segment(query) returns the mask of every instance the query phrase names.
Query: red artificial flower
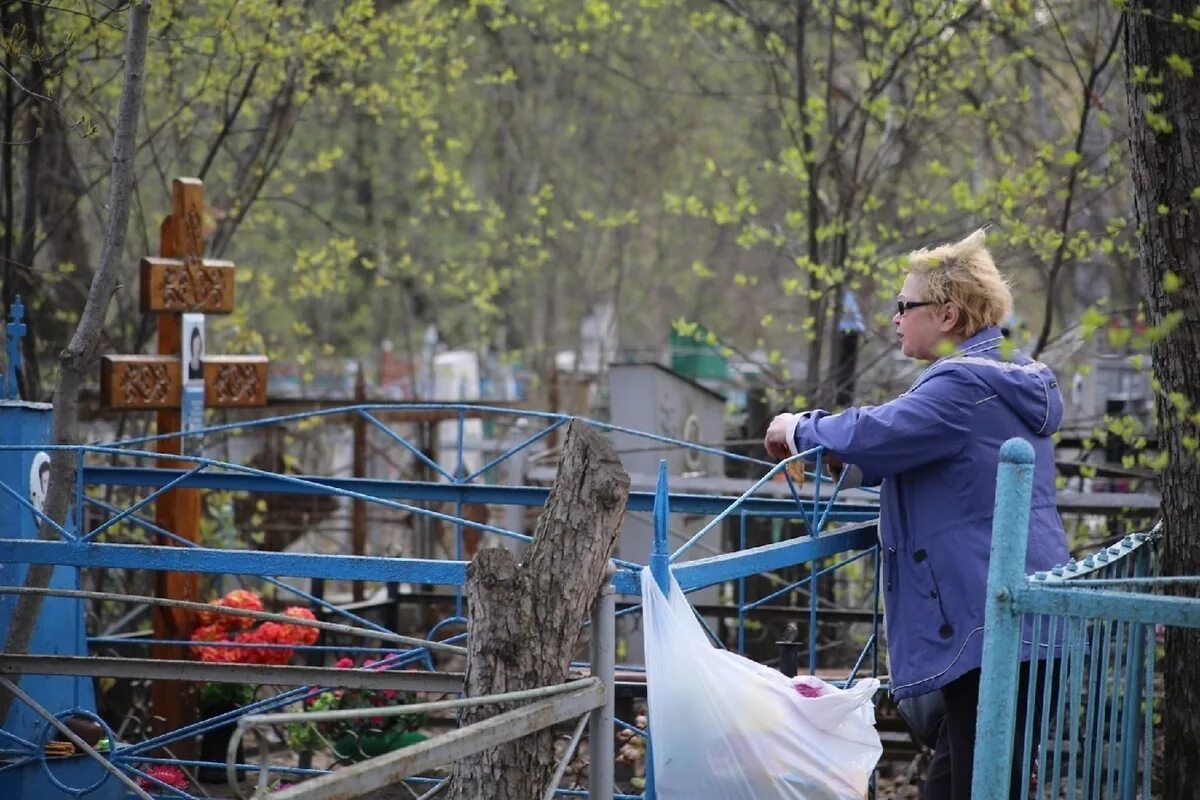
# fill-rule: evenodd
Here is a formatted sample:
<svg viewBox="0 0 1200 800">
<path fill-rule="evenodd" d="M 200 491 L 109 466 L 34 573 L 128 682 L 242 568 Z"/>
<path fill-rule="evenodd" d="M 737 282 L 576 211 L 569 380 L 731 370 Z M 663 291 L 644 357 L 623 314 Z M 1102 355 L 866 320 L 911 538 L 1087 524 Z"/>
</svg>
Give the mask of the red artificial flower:
<svg viewBox="0 0 1200 800">
<path fill-rule="evenodd" d="M 227 642 L 227 632 L 221 624 L 209 624 L 195 629 L 190 639 L 194 642 Z M 191 650 L 201 661 L 210 663 L 228 661 L 226 650 L 236 650 L 236 648 L 208 647 L 193 645 Z"/>
<path fill-rule="evenodd" d="M 241 651 L 247 663 L 252 663 L 268 665 L 282 665 L 288 663 L 293 652 L 291 648 L 266 648 L 244 647 Z M 242 644 L 283 644 L 287 642 L 280 642 L 280 631 L 282 627 L 278 623 L 264 622 L 257 629 L 244 632 L 238 635 L 236 641 Z"/>
<path fill-rule="evenodd" d="M 288 624 L 282 625 L 286 639 L 284 643 L 289 643 L 299 645 L 312 645 L 320 635 L 318 629 L 312 626 Z M 315 621 L 315 616 L 311 610 L 302 607 L 294 606 L 286 608 L 283 615 L 299 619 Z"/>
<path fill-rule="evenodd" d="M 228 630 L 249 628 L 256 622 L 253 618 L 245 616 L 235 616 L 219 613 L 221 607 L 260 612 L 264 609 L 261 601 L 255 593 L 245 590 L 235 590 L 228 593 L 223 597 L 209 604 L 215 610 L 199 612 L 199 620 L 203 626 L 218 625 Z"/>
<path fill-rule="evenodd" d="M 269 621 L 260 623 L 250 617 L 235 617 L 220 612 L 222 608 L 262 611 L 264 606 L 256 593 L 245 590 L 234 590 L 208 605 L 212 609 L 199 614 L 200 626 L 192 633 L 192 652 L 203 661 L 213 663 L 254 663 L 268 665 L 286 665 L 294 653 L 293 647 L 311 645 L 318 638 L 319 630 L 310 626 Z M 315 615 L 307 608 L 295 606 L 285 609 L 284 615 L 297 620 L 315 620 Z M 204 646 L 205 642 L 246 645 L 220 647 Z M 253 647 L 262 644 L 283 645 L 287 647 Z"/>
</svg>

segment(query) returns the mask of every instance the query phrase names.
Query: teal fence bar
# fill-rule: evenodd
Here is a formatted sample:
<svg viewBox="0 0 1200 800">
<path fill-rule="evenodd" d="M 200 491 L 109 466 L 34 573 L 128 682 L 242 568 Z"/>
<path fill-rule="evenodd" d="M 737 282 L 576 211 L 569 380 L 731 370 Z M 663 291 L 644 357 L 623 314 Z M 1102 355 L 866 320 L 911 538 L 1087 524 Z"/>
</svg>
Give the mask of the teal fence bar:
<svg viewBox="0 0 1200 800">
<path fill-rule="evenodd" d="M 978 800 L 1018 798 L 1149 798 L 1159 793 L 1152 784 L 1154 724 L 1162 693 L 1155 676 L 1156 651 L 1164 626 L 1200 627 L 1200 600 L 1169 594 L 1174 585 L 1200 582 L 1200 577 L 1155 578 L 1155 547 L 1170 530 L 1135 534 L 1080 561 L 1074 561 L 1031 576 L 1024 575 L 1033 469 L 1033 451 L 1024 441 L 1012 440 L 1002 449 L 993 535 L 972 797 Z M 1025 705 L 1017 705 L 1023 660 L 1028 660 Z M 1025 619 L 1032 620 L 1033 640 L 1021 641 Z"/>
</svg>

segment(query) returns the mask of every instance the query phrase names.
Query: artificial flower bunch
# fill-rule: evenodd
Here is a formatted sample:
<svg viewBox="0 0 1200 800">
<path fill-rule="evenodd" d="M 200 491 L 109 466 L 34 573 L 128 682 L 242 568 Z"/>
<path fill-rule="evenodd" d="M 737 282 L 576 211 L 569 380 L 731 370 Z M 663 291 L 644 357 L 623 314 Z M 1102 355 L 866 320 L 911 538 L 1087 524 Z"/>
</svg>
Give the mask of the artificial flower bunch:
<svg viewBox="0 0 1200 800">
<path fill-rule="evenodd" d="M 239 663 L 273 665 L 288 664 L 293 654 L 293 647 L 312 645 L 320 634 L 314 626 L 256 620 L 250 617 L 229 615 L 221 612 L 221 608 L 262 611 L 263 605 L 258 595 L 251 591 L 238 589 L 230 592 L 209 604 L 214 610 L 199 613 L 199 624 L 191 635 L 193 653 L 202 661 L 210 663 Z M 253 690 L 243 685 L 233 684 L 207 684 L 201 691 L 201 703 L 210 706 L 244 705 L 253 698 Z M 315 620 L 314 614 L 307 608 L 293 606 L 284 610 L 283 615 L 301 620 Z M 253 645 L 273 645 L 269 647 L 257 647 Z"/>
<path fill-rule="evenodd" d="M 253 647 L 257 644 L 302 646 L 311 645 L 318 637 L 317 629 L 310 626 L 269 621 L 257 622 L 254 618 L 224 614 L 218 609 L 229 608 L 262 612 L 264 606 L 256 593 L 246 590 L 235 590 L 209 604 L 215 610 L 200 613 L 198 626 L 191 635 L 193 653 L 204 662 L 219 663 L 288 664 L 293 653 L 291 647 Z M 315 620 L 314 614 L 307 608 L 293 606 L 284 610 L 283 615 L 303 620 Z M 234 643 L 244 646 L 204 646 L 206 642 L 227 644 Z"/>
<path fill-rule="evenodd" d="M 328 748 L 339 762 L 355 762 L 422 741 L 427 738 L 417 731 L 425 722 L 423 715 L 381 716 L 364 715 L 358 718 L 333 722 L 304 723 L 300 722 L 288 724 L 287 739 L 289 746 L 298 751 Z M 327 690 L 306 699 L 303 706 L 306 711 L 383 708 L 412 702 L 412 695 L 390 689 L 377 690 L 348 688 Z M 334 664 L 339 668 L 356 668 L 354 660 L 345 656 Z M 379 662 L 366 658 L 361 668 L 371 668 Z"/>
</svg>

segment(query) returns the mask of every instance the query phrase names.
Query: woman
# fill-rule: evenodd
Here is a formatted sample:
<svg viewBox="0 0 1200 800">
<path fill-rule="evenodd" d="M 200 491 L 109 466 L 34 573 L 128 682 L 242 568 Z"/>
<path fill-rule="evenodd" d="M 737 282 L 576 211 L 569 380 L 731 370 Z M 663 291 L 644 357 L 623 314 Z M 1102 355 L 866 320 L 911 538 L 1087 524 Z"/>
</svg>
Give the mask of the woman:
<svg viewBox="0 0 1200 800">
<path fill-rule="evenodd" d="M 187 381 L 203 381 L 203 336 L 200 326 L 191 328 L 189 339 L 189 351 L 190 355 L 187 366 Z"/>
<path fill-rule="evenodd" d="M 880 535 L 884 558 L 882 578 L 892 694 L 898 700 L 941 690 L 946 711 L 920 797 L 929 800 L 970 798 L 989 553 L 1000 446 L 1017 435 L 1032 443 L 1036 456 L 1027 563 L 1028 571 L 1045 570 L 1068 559 L 1067 541 L 1057 512 L 1053 436 L 1062 420 L 1063 400 L 1052 370 L 1022 355 L 1005 342 L 998 325 L 1012 312 L 1012 295 L 985 247 L 983 230 L 960 242 L 912 253 L 893 321 L 903 354 L 930 363 L 905 394 L 880 406 L 848 409 L 836 415 L 822 410 L 776 416 L 768 429 L 764 447 L 778 460 L 821 445 L 827 457 L 855 467 L 865 485 L 880 485 Z"/>
</svg>

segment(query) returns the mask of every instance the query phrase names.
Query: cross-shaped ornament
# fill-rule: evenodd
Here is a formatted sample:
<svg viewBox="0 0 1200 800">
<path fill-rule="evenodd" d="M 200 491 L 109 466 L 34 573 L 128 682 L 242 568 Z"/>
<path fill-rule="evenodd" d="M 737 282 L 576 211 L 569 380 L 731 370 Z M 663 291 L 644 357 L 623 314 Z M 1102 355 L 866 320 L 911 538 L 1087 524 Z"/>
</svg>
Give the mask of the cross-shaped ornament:
<svg viewBox="0 0 1200 800">
<path fill-rule="evenodd" d="M 198 179 L 184 178 L 173 182 L 172 213 L 162 222 L 162 256 L 144 258 L 141 263 L 140 295 L 142 312 L 159 314 L 159 355 L 107 355 L 102 357 L 101 400 L 108 408 L 178 410 L 184 401 L 185 364 L 192 342 L 183 342 L 179 314 L 227 314 L 234 309 L 234 263 L 203 257 L 203 185 Z M 203 356 L 202 363 L 203 407 L 248 407 L 266 404 L 267 358 L 259 356 Z"/>
<path fill-rule="evenodd" d="M 158 316 L 158 355 L 107 355 L 102 357 L 101 384 L 102 403 L 112 408 L 157 410 L 157 434 L 180 433 L 188 419 L 187 430 L 203 426 L 202 407 L 262 406 L 266 401 L 268 358 L 260 356 L 210 356 L 203 352 L 203 314 L 231 313 L 234 306 L 234 264 L 204 257 L 203 224 L 203 185 L 198 179 L 184 178 L 172 182 L 172 212 L 162 222 L 160 257 L 142 259 L 140 291 L 142 311 Z M 155 501 L 155 524 L 193 544 L 199 540 L 201 501 L 199 489 L 173 489 Z M 166 730 L 179 728 L 195 720 L 196 708 L 191 685 L 158 680 L 151 686 L 154 721 Z M 187 640 L 195 623 L 192 613 L 173 608 L 155 607 L 153 614 L 155 638 L 162 640 Z M 191 601 L 200 601 L 198 576 L 192 573 L 157 572 L 156 593 L 157 597 Z M 167 456 L 182 453 L 180 437 L 158 439 L 157 451 Z M 186 658 L 186 651 L 178 645 L 161 645 L 154 648 L 155 658 Z M 168 458 L 159 461 L 160 468 L 190 469 L 194 463 Z M 189 741 L 173 744 L 175 756 L 191 748 Z M 160 544 L 176 544 L 167 537 L 160 537 Z M 199 331 L 199 346 L 194 345 L 195 331 Z"/>
</svg>

